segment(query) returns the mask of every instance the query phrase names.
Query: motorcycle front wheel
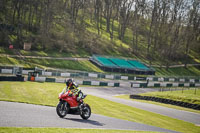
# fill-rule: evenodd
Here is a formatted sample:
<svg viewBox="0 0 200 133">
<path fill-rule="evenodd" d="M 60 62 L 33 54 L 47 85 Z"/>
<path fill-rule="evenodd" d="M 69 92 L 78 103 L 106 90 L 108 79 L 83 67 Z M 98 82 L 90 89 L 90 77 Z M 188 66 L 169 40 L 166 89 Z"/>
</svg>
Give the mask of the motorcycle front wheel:
<svg viewBox="0 0 200 133">
<path fill-rule="evenodd" d="M 59 102 L 59 103 L 56 108 L 56 113 L 57 111 L 58 116 L 62 118 L 66 116 L 69 110 L 69 107 L 68 107 L 66 102 Z"/>
<path fill-rule="evenodd" d="M 79 116 L 83 117 L 81 118 L 87 120 L 91 115 L 91 109 L 89 105 L 87 104 L 83 106 L 81 115 Z"/>
</svg>

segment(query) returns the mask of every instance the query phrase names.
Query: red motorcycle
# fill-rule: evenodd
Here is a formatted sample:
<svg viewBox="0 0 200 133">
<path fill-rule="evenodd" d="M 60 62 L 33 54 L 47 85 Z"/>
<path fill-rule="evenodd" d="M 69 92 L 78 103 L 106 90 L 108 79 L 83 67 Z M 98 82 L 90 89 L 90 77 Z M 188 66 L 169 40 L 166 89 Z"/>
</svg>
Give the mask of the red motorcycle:
<svg viewBox="0 0 200 133">
<path fill-rule="evenodd" d="M 90 117 L 91 113 L 91 109 L 89 105 L 85 103 L 84 103 L 83 99 L 88 95 L 83 95 L 79 102 L 77 102 L 77 96 L 72 95 L 69 89 L 69 91 L 63 94 L 60 94 L 59 97 L 60 102 L 58 104 L 56 108 L 56 111 L 59 117 L 60 116 L 62 118 L 66 116 L 68 114 L 72 114 L 79 115 L 83 118 L 81 119 L 86 119 L 86 120 Z"/>
</svg>

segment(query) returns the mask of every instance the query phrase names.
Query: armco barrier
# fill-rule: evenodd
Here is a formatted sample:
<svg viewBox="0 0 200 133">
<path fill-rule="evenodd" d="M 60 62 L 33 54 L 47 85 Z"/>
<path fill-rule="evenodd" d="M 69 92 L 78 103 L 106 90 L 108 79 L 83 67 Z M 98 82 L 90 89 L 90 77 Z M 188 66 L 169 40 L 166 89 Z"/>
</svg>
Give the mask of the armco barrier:
<svg viewBox="0 0 200 133">
<path fill-rule="evenodd" d="M 28 75 L 29 72 L 34 72 L 34 70 L 22 70 L 22 74 L 27 75 Z"/>
<path fill-rule="evenodd" d="M 61 73 L 57 72 L 52 72 L 52 76 L 61 76 Z"/>
<path fill-rule="evenodd" d="M 88 85 L 100 86 L 104 86 L 119 87 L 120 85 L 120 83 L 116 82 L 112 83 L 108 82 L 94 81 L 83 81 L 77 80 L 76 82 L 77 84 Z M 40 82 L 52 82 L 61 83 L 65 83 L 65 78 L 54 78 L 40 77 L 35 77 L 35 81 Z M 28 78 L 28 81 L 30 81 L 30 78 Z"/>
<path fill-rule="evenodd" d="M 148 83 L 135 83 L 131 82 L 131 87 L 139 88 L 140 86 L 140 88 L 153 87 L 200 87 L 200 83 L 163 83 L 165 82 L 159 83 L 150 82 Z"/>
<path fill-rule="evenodd" d="M 114 75 L 109 75 L 101 73 L 97 73 L 83 72 L 59 72 L 54 70 L 50 70 L 44 71 L 46 70 L 40 70 L 40 71 L 39 75 L 42 76 L 42 75 L 46 76 L 50 76 L 73 77 L 83 77 L 100 78 L 112 79 L 121 80 L 132 80 L 149 81 L 167 82 L 171 82 L 190 83 L 200 83 L 200 77 L 165 77 L 148 77 L 136 76 L 132 76 Z M 12 74 L 14 70 L 14 67 L 4 68 L 6 67 L 1 67 L 0 69 L 0 73 L 8 74 Z M 22 73 L 27 75 L 29 73 L 27 72 L 32 72 L 36 69 L 35 68 L 29 69 L 23 68 Z M 180 86 L 181 88 L 181 85 Z"/>
<path fill-rule="evenodd" d="M 120 85 L 120 83 L 114 83 L 114 87 L 119 87 Z"/>
<path fill-rule="evenodd" d="M 108 83 L 106 82 L 100 82 L 100 86 L 108 86 Z"/>
<path fill-rule="evenodd" d="M 89 73 L 88 76 L 91 77 L 97 78 L 98 76 L 98 74 Z"/>
<path fill-rule="evenodd" d="M 175 105 L 183 107 L 190 108 L 197 110 L 200 110 L 200 104 L 193 104 L 184 102 L 178 101 L 167 99 L 155 97 L 147 96 L 134 95 L 130 95 L 130 98 L 135 99 L 145 100 L 158 102 L 162 103 Z"/>
<path fill-rule="evenodd" d="M 91 81 L 83 81 L 83 85 L 91 85 Z"/>
<path fill-rule="evenodd" d="M 170 77 L 147 77 L 147 80 L 152 81 L 156 81 L 171 82 L 186 82 L 195 83 L 199 83 L 200 82 L 200 78 L 193 77 L 191 78 L 186 77 L 184 78 L 178 77 L 174 78 Z"/>
<path fill-rule="evenodd" d="M 64 77 L 69 77 L 70 75 L 70 73 L 61 73 L 61 76 Z"/>
<path fill-rule="evenodd" d="M 0 81 L 24 81 L 24 77 L 20 76 L 0 76 Z"/>
<path fill-rule="evenodd" d="M 46 82 L 55 82 L 57 80 L 54 78 L 46 78 Z"/>
<path fill-rule="evenodd" d="M 100 82 L 98 81 L 91 81 L 91 85 L 94 85 L 99 86 L 100 84 Z"/>
<path fill-rule="evenodd" d="M 1 69 L 1 73 L 6 74 L 12 74 L 13 70 L 11 69 Z"/>
<path fill-rule="evenodd" d="M 46 81 L 46 77 L 35 77 L 35 81 L 41 82 L 45 82 Z"/>
<path fill-rule="evenodd" d="M 106 86 L 119 87 L 120 85 L 120 83 L 111 83 L 107 82 L 95 81 L 81 81 L 77 80 L 78 85 L 79 84 L 86 85 L 91 85 L 102 86 Z M 40 82 L 51 82 L 64 83 L 65 81 L 65 79 L 64 78 L 58 79 L 60 78 L 53 78 L 39 77 L 35 77 L 35 81 Z M 25 77 L 19 76 L 0 76 L 0 81 L 25 81 L 24 78 Z M 30 81 L 30 79 L 28 76 L 27 80 Z"/>
<path fill-rule="evenodd" d="M 64 83 L 65 82 L 65 78 L 56 78 L 55 82 L 58 83 Z"/>
<path fill-rule="evenodd" d="M 105 74 L 98 74 L 98 78 L 105 78 Z"/>
</svg>

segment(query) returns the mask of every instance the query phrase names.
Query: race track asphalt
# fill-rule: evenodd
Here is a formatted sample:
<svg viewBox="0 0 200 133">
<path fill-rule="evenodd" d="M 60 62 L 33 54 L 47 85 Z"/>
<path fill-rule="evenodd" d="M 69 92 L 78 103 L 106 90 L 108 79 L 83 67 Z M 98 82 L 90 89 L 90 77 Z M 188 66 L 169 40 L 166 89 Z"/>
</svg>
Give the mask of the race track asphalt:
<svg viewBox="0 0 200 133">
<path fill-rule="evenodd" d="M 64 119 L 57 116 L 55 109 L 55 107 L 51 107 L 35 105 L 30 104 L 18 103 L 6 102 L 0 101 L 0 127 L 53 127 L 68 128 L 105 129 L 117 129 L 124 130 L 147 131 L 170 132 L 175 132 L 172 131 L 156 127 L 138 123 L 127 121 L 121 120 L 100 115 L 92 114 L 89 120 L 82 120 L 80 116 L 76 115 L 67 115 Z M 193 123 L 199 125 L 200 123 L 200 114 L 179 110 L 146 103 L 138 102 L 130 100 L 120 99 L 112 96 L 123 94 L 135 94 L 147 92 L 152 91 L 157 91 L 154 89 L 149 88 L 145 88 L 115 87 L 81 87 L 82 92 L 109 100 L 120 103 L 130 106 L 153 112 L 163 115 Z"/>
<path fill-rule="evenodd" d="M 123 104 L 141 109 L 156 113 L 167 116 L 177 119 L 185 121 L 198 125 L 200 125 L 200 114 L 195 113 L 186 111 L 180 110 L 175 109 L 157 105 L 153 104 L 146 103 L 129 100 L 122 99 L 114 97 L 112 96 L 123 94 L 135 94 L 147 92 L 151 91 L 155 91 L 155 89 L 147 88 L 128 88 L 122 87 L 124 88 L 118 87 L 113 88 L 97 87 L 83 87 L 81 88 L 85 93 L 96 96 L 109 100 Z"/>
<path fill-rule="evenodd" d="M 148 131 L 167 132 L 176 133 L 175 131 L 171 131 L 169 130 L 156 127 L 138 123 L 122 120 L 95 114 L 92 114 L 89 120 L 85 120 L 81 119 L 81 117 L 77 115 L 68 115 L 64 118 L 61 118 L 57 116 L 56 112 L 55 107 L 52 107 L 36 105 L 21 103 L 8 102 L 0 101 L 0 127 L 47 127 L 68 128 L 73 128 L 94 129 L 112 129 L 127 130 L 144 131 Z"/>
</svg>

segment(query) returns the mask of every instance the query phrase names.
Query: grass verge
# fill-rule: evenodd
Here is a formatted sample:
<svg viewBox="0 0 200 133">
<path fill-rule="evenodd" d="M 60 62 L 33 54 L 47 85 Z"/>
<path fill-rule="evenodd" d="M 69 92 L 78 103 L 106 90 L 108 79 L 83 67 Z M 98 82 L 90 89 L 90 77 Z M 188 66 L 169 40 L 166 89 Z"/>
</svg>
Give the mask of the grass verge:
<svg viewBox="0 0 200 133">
<path fill-rule="evenodd" d="M 0 64 L 3 65 L 9 65 L 22 66 L 27 68 L 40 67 L 44 68 L 48 67 L 64 69 L 70 69 L 75 70 L 88 71 L 99 72 L 103 72 L 102 70 L 93 64 L 89 61 L 88 60 L 84 61 L 76 61 L 66 60 L 48 59 L 32 59 L 28 58 L 23 60 L 18 58 L 6 57 L 0 57 Z"/>
<path fill-rule="evenodd" d="M 200 131 L 200 127 L 199 127 L 194 124 L 180 120 L 179 120 L 158 114 L 139 109 L 135 108 L 125 105 L 117 103 L 107 100 L 93 96 L 89 95 L 85 100 L 91 107 L 93 113 L 99 114 L 107 116 L 125 120 L 142 123 L 171 130 L 173 130 L 181 132 L 190 132 L 197 133 Z M 58 102 L 58 93 L 62 91 L 62 90 L 65 86 L 64 84 L 54 83 L 47 83 L 25 82 L 0 82 L 0 100 L 22 102 L 42 105 L 55 106 Z"/>
<path fill-rule="evenodd" d="M 39 133 L 57 133 L 55 132 L 63 133 L 157 133 L 155 132 L 140 131 L 136 131 L 122 130 L 112 130 L 96 129 L 72 129 L 68 128 L 70 129 L 62 128 L 24 128 L 8 127 L 0 127 L 0 133 L 36 133 L 34 132 Z"/>
<path fill-rule="evenodd" d="M 61 60 L 51 59 L 32 59 L 28 58 L 24 59 L 2 56 L 1 58 L 0 56 L 0 65 L 10 65 L 21 66 L 27 68 L 32 68 L 37 66 L 38 67 L 45 68 L 49 67 L 54 68 L 78 70 L 84 71 L 97 72 L 105 73 L 105 72 L 93 64 L 89 61 L 85 60 L 81 61 Z M 169 68 L 168 72 L 165 68 L 155 68 L 156 72 L 156 76 L 198 76 L 200 75 L 200 71 L 199 66 L 191 66 L 187 68 L 182 67 L 174 68 Z M 134 74 L 128 74 L 120 73 L 123 75 L 128 75 L 132 76 Z M 146 75 L 141 75 L 144 76 Z M 116 74 L 115 72 L 114 74 Z"/>
<path fill-rule="evenodd" d="M 141 95 L 146 96 L 151 96 L 156 97 L 169 99 L 179 101 L 195 104 L 200 104 L 200 88 L 195 88 L 197 89 L 182 90 L 176 91 L 172 91 L 156 92 L 150 92 L 141 94 Z"/>
<path fill-rule="evenodd" d="M 119 96 L 115 96 L 118 98 L 122 98 L 123 99 L 136 101 L 141 102 L 153 104 L 166 107 L 175 109 L 187 111 L 191 112 L 198 113 L 200 114 L 200 111 L 198 110 L 191 109 L 182 107 L 169 104 L 166 104 L 157 102 L 144 100 L 131 99 L 130 100 L 129 95 L 121 95 Z"/>
<path fill-rule="evenodd" d="M 159 76 L 164 76 L 162 75 L 167 76 L 172 76 L 170 77 L 175 76 L 199 76 L 200 74 L 200 66 L 188 66 L 187 68 L 183 67 L 171 68 L 170 67 L 167 71 L 166 68 L 154 68 L 156 72 L 156 75 Z"/>
</svg>

